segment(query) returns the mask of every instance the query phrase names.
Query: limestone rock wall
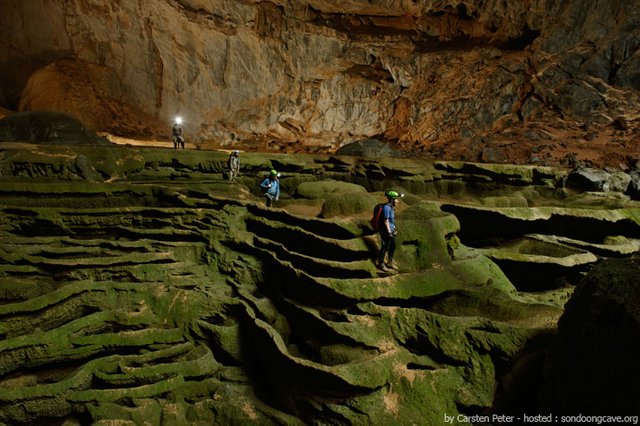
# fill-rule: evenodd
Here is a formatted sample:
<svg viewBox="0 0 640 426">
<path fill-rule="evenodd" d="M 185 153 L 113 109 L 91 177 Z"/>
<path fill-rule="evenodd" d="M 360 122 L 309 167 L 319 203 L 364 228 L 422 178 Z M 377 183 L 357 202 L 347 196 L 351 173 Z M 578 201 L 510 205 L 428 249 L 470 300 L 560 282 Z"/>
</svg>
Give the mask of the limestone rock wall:
<svg viewBox="0 0 640 426">
<path fill-rule="evenodd" d="M 77 0 L 63 2 L 2 0 L 0 60 L 0 105 L 14 110 L 54 109 L 77 115 L 92 127 L 121 134 L 162 135 L 173 115 L 184 115 L 189 135 L 205 144 L 261 143 L 271 140 L 332 148 L 352 141 L 374 137 L 398 142 L 400 147 L 448 157 L 497 162 L 526 162 L 534 154 L 525 142 L 557 151 L 562 149 L 558 140 L 627 145 L 638 136 L 640 70 L 638 11 L 634 1 L 568 1 L 536 0 L 520 2 L 446 0 L 302 1 L 154 0 L 101 2 Z M 515 141 L 523 146 L 506 155 L 495 151 Z"/>
</svg>

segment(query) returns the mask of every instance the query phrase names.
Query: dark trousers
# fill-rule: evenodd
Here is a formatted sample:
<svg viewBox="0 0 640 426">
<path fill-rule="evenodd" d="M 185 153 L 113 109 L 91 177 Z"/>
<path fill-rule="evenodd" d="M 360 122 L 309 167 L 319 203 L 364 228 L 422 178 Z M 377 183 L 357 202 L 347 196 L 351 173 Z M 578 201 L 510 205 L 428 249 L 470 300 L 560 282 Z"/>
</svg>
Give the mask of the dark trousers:
<svg viewBox="0 0 640 426">
<path fill-rule="evenodd" d="M 267 207 L 271 207 L 273 205 L 274 199 L 275 197 L 272 195 L 268 193 L 265 193 L 265 202 Z"/>
<path fill-rule="evenodd" d="M 184 138 L 180 136 L 175 136 L 175 135 L 171 138 L 173 139 L 174 149 L 177 149 L 180 145 L 183 150 L 185 147 L 185 145 Z"/>
<path fill-rule="evenodd" d="M 392 261 L 395 251 L 396 245 L 395 240 L 395 236 L 387 234 L 386 230 L 380 233 L 381 239 L 381 247 L 378 258 L 379 262 L 384 262 L 385 254 L 388 254 L 388 262 Z"/>
</svg>

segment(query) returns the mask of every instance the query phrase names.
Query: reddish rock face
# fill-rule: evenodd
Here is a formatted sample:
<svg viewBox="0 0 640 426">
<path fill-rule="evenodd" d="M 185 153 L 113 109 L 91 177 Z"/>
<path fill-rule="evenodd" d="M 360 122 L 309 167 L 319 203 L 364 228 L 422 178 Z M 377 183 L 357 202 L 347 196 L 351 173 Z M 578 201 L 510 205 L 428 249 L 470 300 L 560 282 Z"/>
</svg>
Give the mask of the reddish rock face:
<svg viewBox="0 0 640 426">
<path fill-rule="evenodd" d="M 475 161 L 556 164 L 573 159 L 600 166 L 629 167 L 639 158 L 640 96 L 639 11 L 633 0 L 484 2 L 476 1 L 326 1 L 206 2 L 201 0 L 117 2 L 99 5 L 91 1 L 58 2 L 3 0 L 0 29 L 7 48 L 0 49 L 0 106 L 13 110 L 55 110 L 79 116 L 89 127 L 125 136 L 167 137 L 172 117 L 183 115 L 188 136 L 203 148 L 225 146 L 292 151 L 331 150 L 353 141 L 373 138 L 395 142 L 398 148 L 439 158 Z"/>
</svg>

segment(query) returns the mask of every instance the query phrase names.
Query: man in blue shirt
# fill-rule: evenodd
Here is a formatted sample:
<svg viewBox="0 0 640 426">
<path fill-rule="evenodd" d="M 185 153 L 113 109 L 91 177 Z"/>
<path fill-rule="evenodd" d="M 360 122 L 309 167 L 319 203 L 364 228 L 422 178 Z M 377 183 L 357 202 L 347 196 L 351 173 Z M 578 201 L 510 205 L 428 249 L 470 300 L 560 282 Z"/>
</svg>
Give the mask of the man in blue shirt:
<svg viewBox="0 0 640 426">
<path fill-rule="evenodd" d="M 394 209 L 398 203 L 398 199 L 404 195 L 394 191 L 387 191 L 385 195 L 389 201 L 383 206 L 382 211 L 381 223 L 379 228 L 379 232 L 381 237 L 381 247 L 376 264 L 379 269 L 383 271 L 394 270 L 398 269 L 397 265 L 393 259 L 396 247 L 395 238 L 397 234 L 397 230 L 395 224 L 395 214 Z M 385 263 L 385 256 L 388 258 Z"/>
<path fill-rule="evenodd" d="M 279 175 L 276 170 L 271 169 L 269 176 L 263 180 L 260 186 L 261 189 L 265 195 L 265 200 L 267 207 L 271 207 L 274 201 L 278 201 L 280 193 L 279 178 L 278 180 Z"/>
</svg>

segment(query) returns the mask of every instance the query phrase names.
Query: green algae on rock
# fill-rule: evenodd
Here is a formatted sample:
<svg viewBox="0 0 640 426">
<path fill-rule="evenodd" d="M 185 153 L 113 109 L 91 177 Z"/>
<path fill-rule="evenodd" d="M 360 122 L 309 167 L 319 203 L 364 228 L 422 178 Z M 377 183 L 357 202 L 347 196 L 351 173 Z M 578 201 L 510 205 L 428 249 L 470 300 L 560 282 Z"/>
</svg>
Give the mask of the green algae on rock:
<svg viewBox="0 0 640 426">
<path fill-rule="evenodd" d="M 632 252 L 637 214 L 632 203 L 619 211 L 525 207 L 509 210 L 479 206 L 478 194 L 497 194 L 494 182 L 485 190 L 472 174 L 482 173 L 478 168 L 456 167 L 452 173 L 412 160 L 380 163 L 352 158 L 339 161 L 320 157 L 247 154 L 242 178 L 235 185 L 223 179 L 225 153 L 118 147 L 36 147 L 17 144 L 0 157 L 0 299 L 0 421 L 7 423 L 69 421 L 94 423 L 150 421 L 158 424 L 259 422 L 265 424 L 442 422 L 442 414 L 472 413 L 493 408 L 497 384 L 537 336 L 551 332 L 562 312 L 563 294 L 519 292 L 498 265 L 464 240 L 478 217 L 488 213 L 509 224 L 533 221 L 540 230 L 554 229 L 554 215 L 615 223 L 616 241 L 626 238 L 625 250 L 605 250 L 604 242 L 582 242 L 580 250 L 623 256 Z M 407 202 L 397 208 L 399 274 L 381 274 L 372 261 L 379 242 L 366 223 L 372 206 L 387 187 L 402 188 Z M 308 200 L 291 197 L 304 182 L 317 182 L 334 181 L 347 190 L 320 200 L 343 197 L 344 203 L 330 219 L 293 213 Z M 288 193 L 282 208 L 266 208 L 256 187 L 264 171 L 275 164 L 284 172 L 282 182 Z M 74 160 L 84 154 L 102 178 L 99 182 L 79 173 Z M 477 230 L 499 238 L 505 230 L 524 232 L 525 228 L 496 226 Z M 545 197 L 539 186 L 508 191 Z M 456 203 L 445 203 L 447 187 L 454 190 Z M 359 203 L 370 203 L 366 210 L 358 210 Z"/>
</svg>

